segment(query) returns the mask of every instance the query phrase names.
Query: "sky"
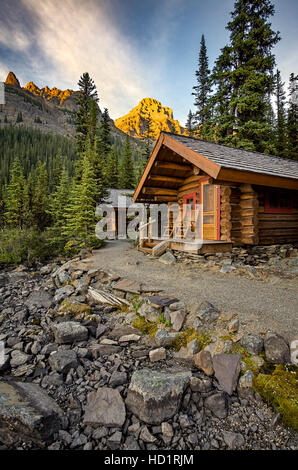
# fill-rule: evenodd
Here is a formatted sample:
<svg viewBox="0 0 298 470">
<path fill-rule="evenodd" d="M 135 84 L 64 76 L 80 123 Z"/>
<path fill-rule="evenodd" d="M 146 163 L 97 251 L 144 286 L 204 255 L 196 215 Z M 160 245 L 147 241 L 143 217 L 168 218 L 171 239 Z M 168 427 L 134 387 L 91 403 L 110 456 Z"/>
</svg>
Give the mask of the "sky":
<svg viewBox="0 0 298 470">
<path fill-rule="evenodd" d="M 174 110 L 174 118 L 185 124 L 189 109 L 193 109 L 192 87 L 196 84 L 195 79 L 201 36 L 205 35 L 210 68 L 228 41 L 228 32 L 225 28 L 230 18 L 230 13 L 233 9 L 234 0 L 46 0 L 0 0 L 0 81 L 5 81 L 8 72 L 13 70 L 23 86 L 29 81 L 33 81 L 40 88 L 44 86 L 77 89 L 77 83 L 82 73 L 88 71 L 97 86 L 101 109 L 107 107 L 113 120 L 129 112 L 142 98 L 152 97 Z M 279 31 L 282 39 L 275 48 L 277 65 L 287 86 L 290 73 L 298 73 L 297 21 L 298 13 L 298 0 L 273 0 L 276 12 L 271 21 L 274 30 Z"/>
</svg>

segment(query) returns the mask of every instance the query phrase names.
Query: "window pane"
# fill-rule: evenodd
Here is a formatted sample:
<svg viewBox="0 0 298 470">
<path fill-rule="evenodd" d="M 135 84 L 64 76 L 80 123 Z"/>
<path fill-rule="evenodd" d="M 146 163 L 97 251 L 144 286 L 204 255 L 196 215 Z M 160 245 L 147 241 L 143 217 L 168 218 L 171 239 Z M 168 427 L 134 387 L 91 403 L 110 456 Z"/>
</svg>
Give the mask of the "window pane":
<svg viewBox="0 0 298 470">
<path fill-rule="evenodd" d="M 274 208 L 278 208 L 279 206 L 279 197 L 278 192 L 271 192 L 269 195 L 269 207 Z"/>
<path fill-rule="evenodd" d="M 214 186 L 209 184 L 205 184 L 207 185 L 203 185 L 203 211 L 206 212 L 210 212 L 214 211 Z"/>
</svg>

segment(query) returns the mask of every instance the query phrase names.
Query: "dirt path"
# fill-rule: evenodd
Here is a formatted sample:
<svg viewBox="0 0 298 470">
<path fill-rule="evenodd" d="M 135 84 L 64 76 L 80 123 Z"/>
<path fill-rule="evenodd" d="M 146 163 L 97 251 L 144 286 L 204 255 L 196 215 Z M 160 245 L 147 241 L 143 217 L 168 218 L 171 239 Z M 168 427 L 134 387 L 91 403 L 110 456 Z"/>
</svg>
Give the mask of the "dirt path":
<svg viewBox="0 0 298 470">
<path fill-rule="evenodd" d="M 271 329 L 284 335 L 290 340 L 298 336 L 298 289 L 297 280 L 287 280 L 272 278 L 265 282 L 233 274 L 225 274 L 201 268 L 197 265 L 186 265 L 182 263 L 168 266 L 146 256 L 139 252 L 127 241 L 108 242 L 106 246 L 96 252 L 90 259 L 91 267 L 100 267 L 111 271 L 129 279 L 137 280 L 147 286 L 163 289 L 164 294 L 175 296 L 182 300 L 190 307 L 207 299 L 224 313 L 233 312 L 238 313 L 241 323 L 246 322 L 251 331 L 259 332 L 265 329 Z"/>
</svg>

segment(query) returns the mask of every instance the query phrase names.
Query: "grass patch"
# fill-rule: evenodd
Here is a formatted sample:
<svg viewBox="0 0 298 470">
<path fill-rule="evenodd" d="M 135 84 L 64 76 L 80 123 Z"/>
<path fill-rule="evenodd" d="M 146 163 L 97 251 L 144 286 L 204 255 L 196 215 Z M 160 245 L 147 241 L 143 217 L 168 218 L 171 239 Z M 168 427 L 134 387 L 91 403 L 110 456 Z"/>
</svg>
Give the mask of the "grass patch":
<svg viewBox="0 0 298 470">
<path fill-rule="evenodd" d="M 91 307 L 87 304 L 83 304 L 71 302 L 67 299 L 65 299 L 61 304 L 60 308 L 59 306 L 59 311 L 63 313 L 68 313 L 72 316 L 75 316 L 84 313 L 88 315 L 92 314 L 91 313 Z"/>
<path fill-rule="evenodd" d="M 153 339 L 158 329 L 158 323 L 156 322 L 149 322 L 145 317 L 138 315 L 136 319 L 132 322 L 132 326 L 140 331 L 144 334 L 148 335 Z"/>
<path fill-rule="evenodd" d="M 183 332 L 178 334 L 176 338 L 171 346 L 175 351 L 179 351 L 182 347 L 186 347 L 189 342 L 195 339 L 197 340 L 199 348 L 200 351 L 206 347 L 207 345 L 211 343 L 211 338 L 209 334 L 205 332 L 201 332 L 200 334 L 197 333 L 194 328 L 188 328 Z"/>
<path fill-rule="evenodd" d="M 271 375 L 261 374 L 261 373 L 254 377 L 253 384 L 255 391 L 259 393 L 266 402 L 270 405 L 277 408 L 278 413 L 282 416 L 283 423 L 290 426 L 296 430 L 298 430 L 298 395 L 297 390 L 298 368 L 294 366 L 289 368 L 278 364 Z"/>
<path fill-rule="evenodd" d="M 141 306 L 144 302 L 144 301 L 138 294 L 134 294 L 136 295 L 133 295 L 132 300 L 133 309 L 134 309 L 136 316 L 138 313 L 138 311 Z"/>
</svg>

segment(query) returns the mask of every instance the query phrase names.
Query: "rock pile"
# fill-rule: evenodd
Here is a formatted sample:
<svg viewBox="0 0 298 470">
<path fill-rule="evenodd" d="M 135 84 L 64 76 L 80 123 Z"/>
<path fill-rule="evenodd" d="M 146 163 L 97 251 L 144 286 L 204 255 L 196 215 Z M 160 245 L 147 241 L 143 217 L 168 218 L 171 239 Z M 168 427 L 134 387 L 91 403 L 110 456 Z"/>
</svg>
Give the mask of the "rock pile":
<svg viewBox="0 0 298 470">
<path fill-rule="evenodd" d="M 262 353 L 268 362 L 288 363 L 290 359 L 288 343 L 276 333 L 268 332 L 263 338 L 251 335 L 243 336 L 236 352 L 232 350 L 237 341 L 223 340 L 213 342 L 200 351 L 198 336 L 187 338 L 185 327 L 188 311 L 179 300 L 157 295 L 155 291 L 111 273 L 90 269 L 87 262 L 78 258 L 61 265 L 43 266 L 38 273 L 22 270 L 1 273 L 0 278 L 0 342 L 5 345 L 5 358 L 0 364 L 0 448 L 28 449 L 45 447 L 49 449 L 125 449 L 129 450 L 148 449 L 294 449 L 295 433 L 281 425 L 275 411 L 266 406 L 253 388 L 253 372 L 243 360 L 241 349 L 246 348 L 260 365 L 262 359 L 257 355 Z M 222 314 L 213 306 L 206 302 L 196 308 L 197 330 L 192 329 L 192 334 L 210 330 Z M 185 339 L 179 351 L 168 347 L 177 343 L 177 337 Z M 102 302 L 95 301 L 94 292 L 104 293 Z M 231 328 L 237 330 L 235 321 Z"/>
</svg>

